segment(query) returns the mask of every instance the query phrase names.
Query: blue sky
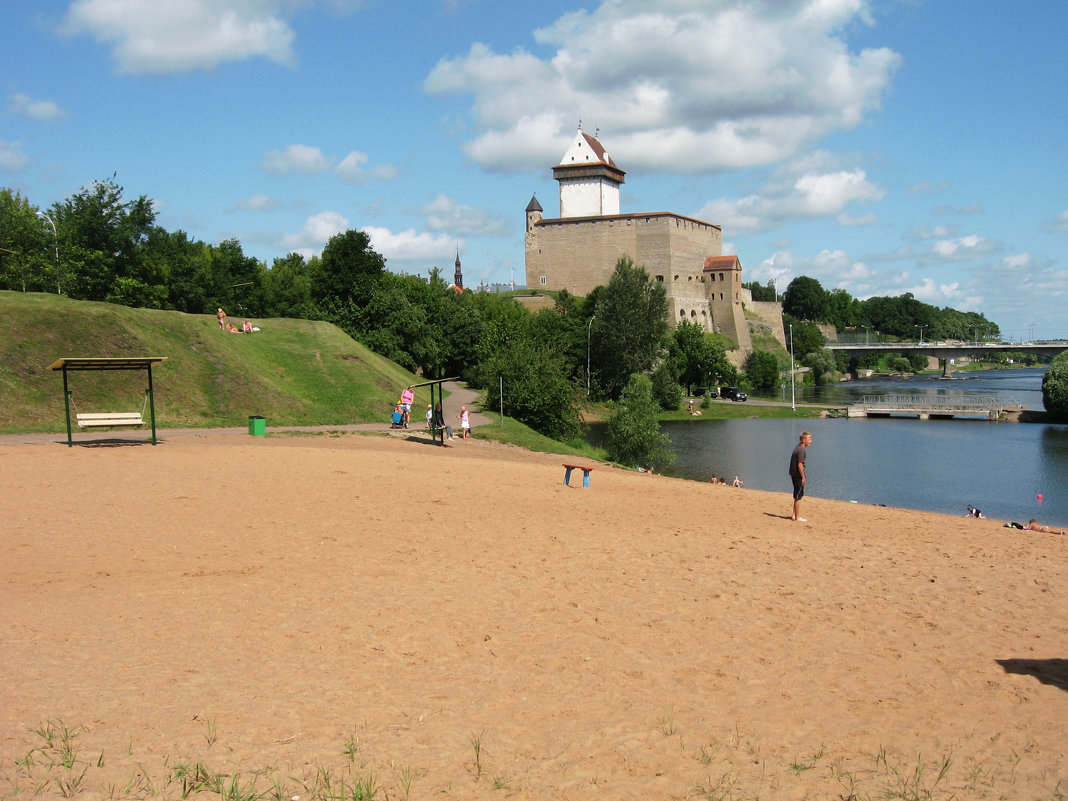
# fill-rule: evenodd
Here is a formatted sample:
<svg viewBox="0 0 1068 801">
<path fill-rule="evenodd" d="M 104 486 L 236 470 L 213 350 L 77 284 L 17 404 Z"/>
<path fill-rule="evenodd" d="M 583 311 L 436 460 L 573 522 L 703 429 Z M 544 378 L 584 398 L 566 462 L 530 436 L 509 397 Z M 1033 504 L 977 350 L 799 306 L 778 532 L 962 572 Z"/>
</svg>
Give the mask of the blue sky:
<svg viewBox="0 0 1068 801">
<path fill-rule="evenodd" d="M 549 217 L 560 211 L 552 173 L 581 121 L 627 173 L 621 200 L 622 212 L 671 211 L 722 225 L 726 252 L 739 254 L 746 280 L 775 281 L 780 290 L 802 273 L 861 298 L 910 292 L 927 303 L 983 312 L 1011 339 L 1068 337 L 1068 113 L 1066 101 L 1068 2 L 978 3 L 959 0 L 627 0 L 520 3 L 484 0 L 22 0 L 0 4 L 0 182 L 43 208 L 112 173 L 130 200 L 144 193 L 156 203 L 159 223 L 211 243 L 233 238 L 266 263 L 289 252 L 318 253 L 333 233 L 365 229 L 393 271 L 425 275 L 435 265 L 450 275 L 459 248 L 466 283 L 524 281 L 524 209 L 535 192 Z"/>
</svg>

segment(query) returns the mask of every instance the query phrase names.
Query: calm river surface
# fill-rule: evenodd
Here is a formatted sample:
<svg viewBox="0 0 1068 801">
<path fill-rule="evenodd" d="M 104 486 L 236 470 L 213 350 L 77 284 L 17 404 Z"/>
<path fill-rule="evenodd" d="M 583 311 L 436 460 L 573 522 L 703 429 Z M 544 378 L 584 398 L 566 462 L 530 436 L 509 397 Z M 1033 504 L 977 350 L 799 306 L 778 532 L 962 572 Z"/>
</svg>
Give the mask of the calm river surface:
<svg viewBox="0 0 1068 801">
<path fill-rule="evenodd" d="M 804 429 L 812 432 L 814 441 L 808 452 L 808 496 L 964 515 L 969 504 L 980 508 L 987 517 L 1025 522 L 1032 516 L 1049 525 L 1068 526 L 1068 425 L 993 422 L 963 419 L 922 421 L 914 418 L 842 419 L 770 419 L 681 421 L 662 424 L 676 451 L 677 461 L 665 474 L 705 482 L 713 473 L 729 481 L 740 475 L 746 487 L 788 493 L 790 486 L 787 470 L 789 454 Z M 993 371 L 950 380 L 867 381 L 798 390 L 797 400 L 845 405 L 869 394 L 928 393 L 996 394 L 1004 402 L 1041 410 L 1041 369 Z M 788 512 L 788 500 L 784 498 L 784 513 Z"/>
</svg>

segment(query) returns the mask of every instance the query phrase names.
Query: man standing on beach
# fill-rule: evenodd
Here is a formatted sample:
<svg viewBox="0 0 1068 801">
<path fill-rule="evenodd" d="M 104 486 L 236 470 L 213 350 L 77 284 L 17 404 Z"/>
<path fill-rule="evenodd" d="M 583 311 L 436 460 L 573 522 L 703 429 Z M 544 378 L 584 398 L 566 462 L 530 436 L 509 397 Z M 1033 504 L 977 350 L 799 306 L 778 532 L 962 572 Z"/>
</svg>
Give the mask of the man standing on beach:
<svg viewBox="0 0 1068 801">
<path fill-rule="evenodd" d="M 812 442 L 812 436 L 808 431 L 801 433 L 799 443 L 793 450 L 790 458 L 789 471 L 793 486 L 793 511 L 792 520 L 799 522 L 808 522 L 800 516 L 800 502 L 804 496 L 806 481 L 806 462 L 807 448 Z"/>
</svg>

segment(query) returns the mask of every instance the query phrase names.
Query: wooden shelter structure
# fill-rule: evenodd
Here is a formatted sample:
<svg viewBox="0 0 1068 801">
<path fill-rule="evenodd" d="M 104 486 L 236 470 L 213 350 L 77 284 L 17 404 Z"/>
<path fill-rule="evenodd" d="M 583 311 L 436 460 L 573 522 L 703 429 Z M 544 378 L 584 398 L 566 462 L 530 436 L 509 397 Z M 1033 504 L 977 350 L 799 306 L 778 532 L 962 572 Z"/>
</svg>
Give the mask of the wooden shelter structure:
<svg viewBox="0 0 1068 801">
<path fill-rule="evenodd" d="M 69 388 L 68 379 L 68 371 L 97 371 L 116 370 L 121 371 L 146 370 L 148 374 L 148 385 L 145 391 L 145 405 L 149 411 L 153 446 L 157 443 L 153 390 L 152 366 L 167 361 L 167 357 L 63 357 L 55 361 L 50 367 L 53 371 L 62 371 L 68 447 L 73 445 L 72 436 L 71 413 L 72 392 Z M 78 413 L 75 405 L 76 411 L 75 420 L 80 428 L 97 427 L 139 427 L 144 425 L 144 408 L 139 412 Z"/>
</svg>

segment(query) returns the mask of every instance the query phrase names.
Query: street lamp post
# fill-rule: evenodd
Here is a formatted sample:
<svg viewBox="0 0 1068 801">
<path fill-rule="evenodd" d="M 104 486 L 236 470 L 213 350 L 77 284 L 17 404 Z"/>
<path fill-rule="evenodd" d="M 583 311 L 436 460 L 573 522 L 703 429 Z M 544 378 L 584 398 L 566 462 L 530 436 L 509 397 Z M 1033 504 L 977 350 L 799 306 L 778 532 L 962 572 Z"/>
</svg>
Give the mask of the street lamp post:
<svg viewBox="0 0 1068 801">
<path fill-rule="evenodd" d="M 865 330 L 865 344 L 868 345 L 870 344 L 869 335 L 872 327 L 868 325 L 861 325 Z"/>
<path fill-rule="evenodd" d="M 1028 333 L 1028 342 L 1033 342 L 1033 331 L 1035 327 L 1036 323 L 1027 323 Z"/>
<path fill-rule="evenodd" d="M 792 322 L 789 326 L 790 342 L 791 368 L 790 367 L 791 383 L 791 407 L 793 411 L 796 411 L 794 373 L 794 348 L 792 334 Z"/>
<path fill-rule="evenodd" d="M 919 340 L 919 344 L 923 345 L 923 331 L 924 325 L 916 325 L 920 332 Z"/>
<path fill-rule="evenodd" d="M 590 368 L 591 364 L 590 359 L 590 347 L 592 328 L 592 323 L 595 319 L 595 315 L 590 318 L 588 325 L 587 350 L 587 397 L 589 397 L 590 391 Z"/>
<path fill-rule="evenodd" d="M 61 294 L 58 248 L 58 233 L 54 222 L 51 217 L 42 211 L 38 210 L 36 215 L 45 219 L 51 224 L 54 233 L 55 253 L 56 270 L 57 294 Z"/>
</svg>

